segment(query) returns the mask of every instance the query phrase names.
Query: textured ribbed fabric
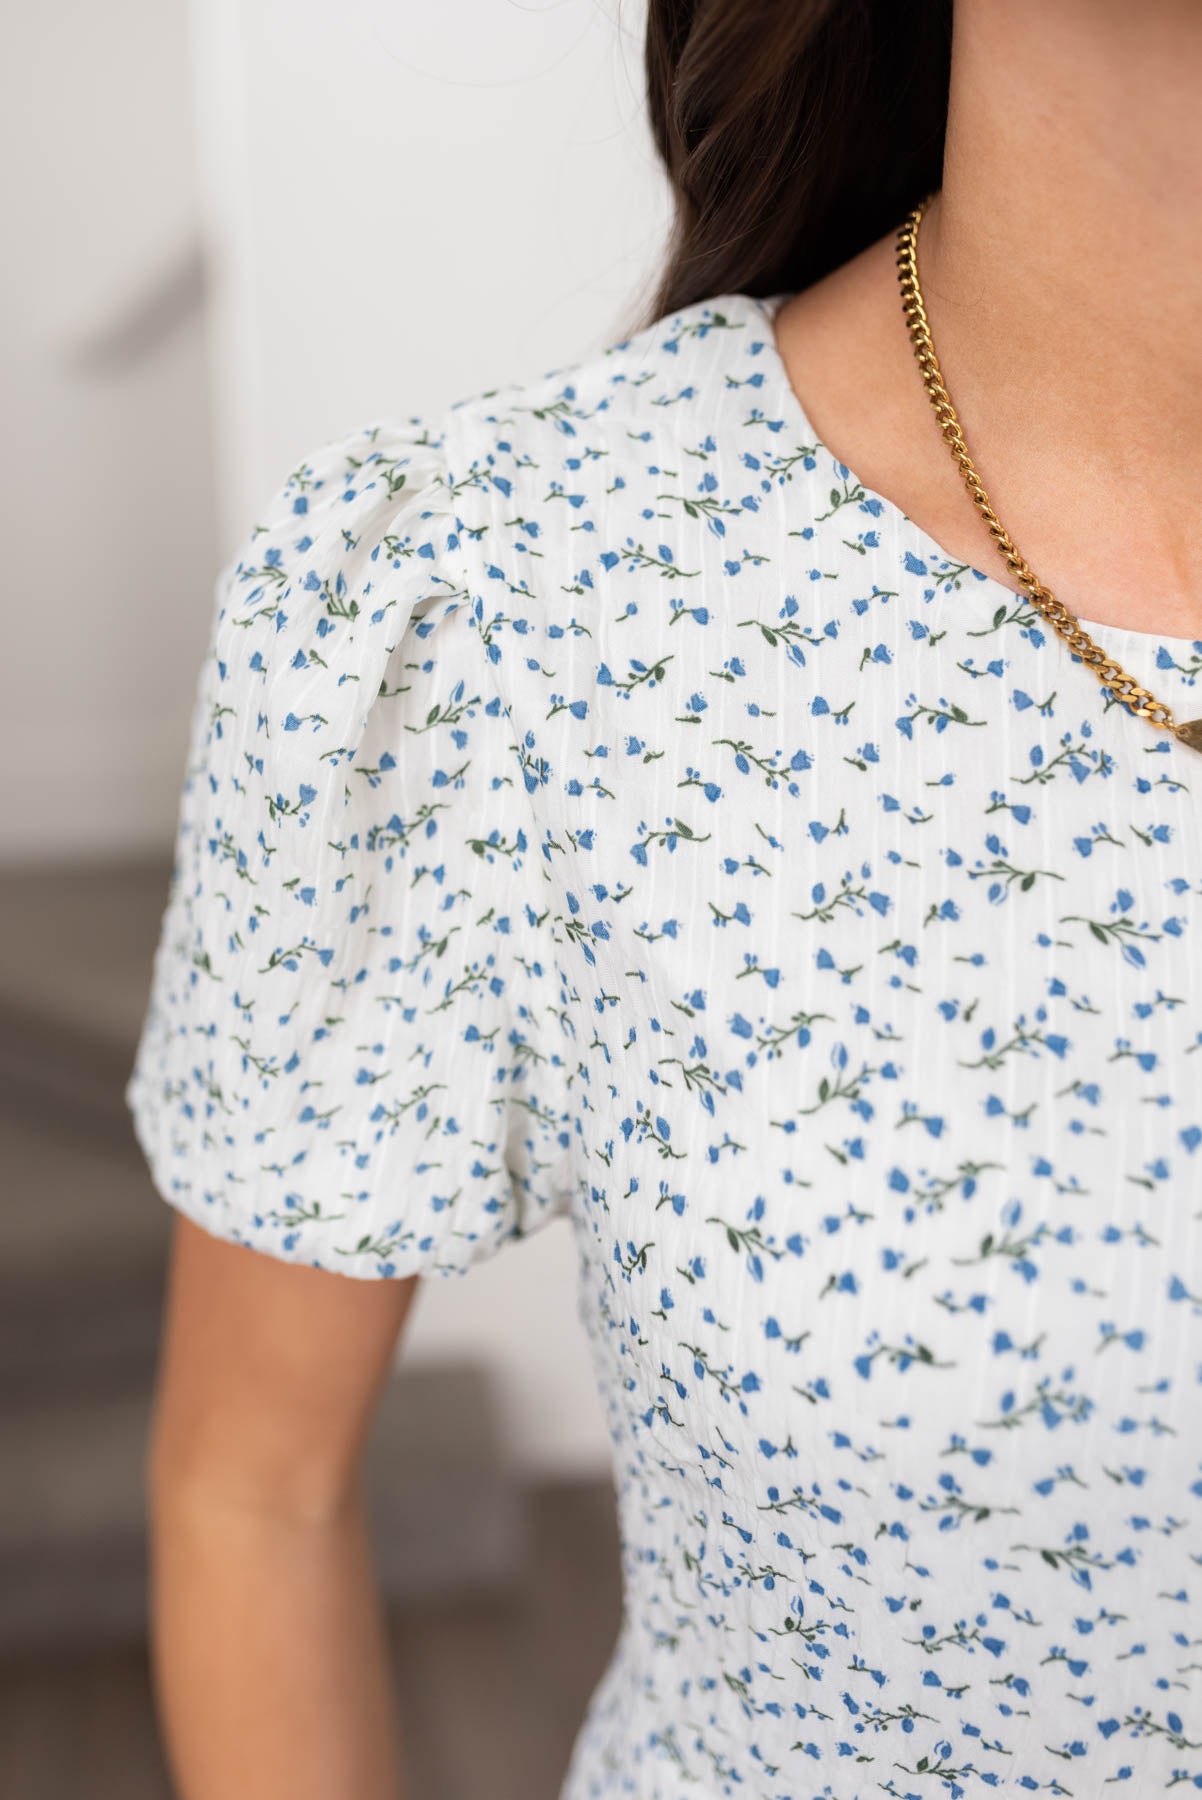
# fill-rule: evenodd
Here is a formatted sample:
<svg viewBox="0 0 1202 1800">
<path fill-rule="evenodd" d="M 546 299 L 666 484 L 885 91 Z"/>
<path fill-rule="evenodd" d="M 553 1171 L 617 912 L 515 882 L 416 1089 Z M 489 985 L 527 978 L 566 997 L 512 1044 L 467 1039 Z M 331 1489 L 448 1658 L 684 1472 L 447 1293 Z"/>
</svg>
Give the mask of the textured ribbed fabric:
<svg viewBox="0 0 1202 1800">
<path fill-rule="evenodd" d="M 291 477 L 222 579 L 193 724 L 175 871 L 129 1103 L 158 1188 L 208 1229 L 273 1255 L 372 1279 L 461 1270 L 556 1214 L 569 1214 L 580 1248 L 580 1303 L 611 1425 L 625 1552 L 626 1622 L 577 1744 L 564 1798 L 796 1800 L 1007 1793 L 1143 1796 L 1202 1782 L 1202 1431 L 1202 759 L 1116 704 L 1015 591 L 952 558 L 817 442 L 773 344 L 769 302 L 734 293 L 703 302 L 575 365 L 457 402 L 435 420 L 382 421 L 321 449 Z M 1184 717 L 1202 712 L 1202 644 L 1098 627 L 1094 634 Z"/>
</svg>

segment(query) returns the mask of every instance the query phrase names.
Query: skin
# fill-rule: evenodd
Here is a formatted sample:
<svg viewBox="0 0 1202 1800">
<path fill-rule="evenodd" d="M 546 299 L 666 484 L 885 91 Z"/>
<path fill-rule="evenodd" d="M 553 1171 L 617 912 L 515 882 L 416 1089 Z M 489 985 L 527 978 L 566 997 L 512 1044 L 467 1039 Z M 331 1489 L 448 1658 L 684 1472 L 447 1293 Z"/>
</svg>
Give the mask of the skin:
<svg viewBox="0 0 1202 1800">
<path fill-rule="evenodd" d="M 918 270 L 939 363 L 974 462 L 994 509 L 1039 578 L 1082 619 L 1173 636 L 1202 636 L 1202 579 L 1196 541 L 1202 462 L 1202 10 L 1189 0 L 1055 0 L 956 0 L 944 183 L 919 227 Z M 903 319 L 892 231 L 829 276 L 785 302 L 776 318 L 777 342 L 792 384 L 818 437 L 871 489 L 891 500 L 952 556 L 1008 582 L 1007 568 L 937 427 Z"/>
<path fill-rule="evenodd" d="M 1202 635 L 1202 584 L 1194 539 L 1202 471 L 1202 235 L 1197 230 L 1202 188 L 1202 9 L 1190 0 L 957 0 L 943 190 L 920 228 L 919 269 L 941 366 L 987 492 L 1035 572 L 1082 618 L 1173 635 Z M 361 1451 L 372 1408 L 413 1298 L 414 1281 L 367 1283 L 292 1266 L 215 1239 L 184 1220 L 178 1222 L 149 1469 L 154 1667 L 165 1739 L 181 1799 L 398 1800 L 400 1779 L 383 1633 L 366 1549 L 360 1494 Z M 870 488 L 890 498 L 952 555 L 998 575 L 1007 573 L 939 434 L 904 331 L 891 234 L 781 308 L 776 337 L 788 374 L 818 435 Z"/>
<path fill-rule="evenodd" d="M 365 1431 L 417 1286 L 415 1279 L 370 1283 L 293 1265 L 210 1236 L 183 1217 L 176 1224 L 149 1464 L 153 1668 L 166 1747 L 180 1800 L 217 1800 L 239 1794 L 274 1800 L 398 1800 L 401 1783 L 384 1633 L 368 1553 L 361 1490 L 361 1455 Z"/>
</svg>

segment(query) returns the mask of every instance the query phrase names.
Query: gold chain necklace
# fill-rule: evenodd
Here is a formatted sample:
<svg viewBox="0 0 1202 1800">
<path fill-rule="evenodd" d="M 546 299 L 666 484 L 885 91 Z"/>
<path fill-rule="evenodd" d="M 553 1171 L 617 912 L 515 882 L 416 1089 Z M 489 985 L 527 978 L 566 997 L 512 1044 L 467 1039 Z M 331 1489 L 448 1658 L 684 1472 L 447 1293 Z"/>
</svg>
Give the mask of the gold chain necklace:
<svg viewBox="0 0 1202 1800">
<path fill-rule="evenodd" d="M 919 222 L 935 196 L 930 194 L 909 213 L 897 232 L 897 261 L 905 318 L 923 381 L 944 438 L 1004 560 L 1041 615 L 1104 684 L 1136 715 L 1167 731 L 1189 747 L 1202 753 L 1202 718 L 1177 723 L 1169 707 L 1141 686 L 1085 632 L 1071 613 L 1035 576 L 995 514 L 965 445 L 959 420 L 944 384 L 934 348 L 918 278 L 916 255 Z"/>
</svg>

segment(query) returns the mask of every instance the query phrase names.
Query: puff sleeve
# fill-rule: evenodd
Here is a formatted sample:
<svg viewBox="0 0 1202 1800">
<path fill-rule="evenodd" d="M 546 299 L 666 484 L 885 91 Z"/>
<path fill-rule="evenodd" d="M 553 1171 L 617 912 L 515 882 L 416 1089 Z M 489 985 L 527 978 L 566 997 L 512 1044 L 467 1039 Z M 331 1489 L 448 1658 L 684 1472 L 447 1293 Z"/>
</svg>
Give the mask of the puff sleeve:
<svg viewBox="0 0 1202 1800">
<path fill-rule="evenodd" d="M 142 1032 L 124 1097 L 155 1185 L 163 1197 L 210 1232 L 282 1258 L 365 1278 L 458 1272 L 567 1207 L 570 1192 L 567 1100 L 541 866 L 515 740 L 479 627 L 441 434 L 415 419 L 366 428 L 321 449 L 289 478 L 239 556 L 219 575 L 209 641 L 196 692 L 171 876 Z"/>
</svg>

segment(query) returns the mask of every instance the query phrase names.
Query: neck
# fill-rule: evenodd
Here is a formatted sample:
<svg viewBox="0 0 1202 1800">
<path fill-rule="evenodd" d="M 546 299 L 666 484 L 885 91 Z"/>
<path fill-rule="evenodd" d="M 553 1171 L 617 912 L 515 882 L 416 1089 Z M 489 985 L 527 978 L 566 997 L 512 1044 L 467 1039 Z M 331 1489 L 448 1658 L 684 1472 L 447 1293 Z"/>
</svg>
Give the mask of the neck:
<svg viewBox="0 0 1202 1800">
<path fill-rule="evenodd" d="M 1072 550 L 1120 516 L 1135 521 L 1120 575 L 1153 574 L 1163 599 L 1159 616 L 1198 618 L 1202 603 L 1196 544 L 1197 494 L 1202 477 L 1202 110 L 1202 10 L 1190 0 L 1055 0 L 956 0 L 949 113 L 942 187 L 920 229 L 919 272 L 941 366 L 977 466 L 1004 523 L 1010 505 L 1015 536 Z"/>
</svg>

